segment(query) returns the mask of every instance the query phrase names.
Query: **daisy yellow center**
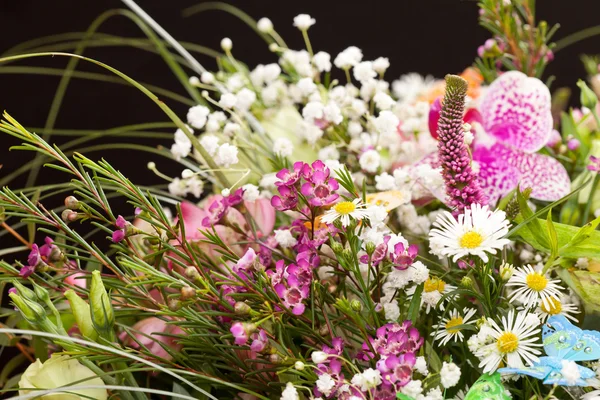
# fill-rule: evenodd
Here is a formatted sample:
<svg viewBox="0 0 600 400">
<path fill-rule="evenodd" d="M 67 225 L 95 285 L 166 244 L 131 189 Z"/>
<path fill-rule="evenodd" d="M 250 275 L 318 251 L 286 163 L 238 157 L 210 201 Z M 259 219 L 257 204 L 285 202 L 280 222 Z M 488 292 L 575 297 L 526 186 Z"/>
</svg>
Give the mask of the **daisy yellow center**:
<svg viewBox="0 0 600 400">
<path fill-rule="evenodd" d="M 518 338 L 514 333 L 510 332 L 503 332 L 497 340 L 497 347 L 500 352 L 505 354 L 514 352 L 518 347 L 519 342 Z"/>
<path fill-rule="evenodd" d="M 535 272 L 527 275 L 526 279 L 526 283 L 529 288 L 535 291 L 539 292 L 545 289 L 547 285 L 548 281 L 543 275 L 537 272 Z"/>
<path fill-rule="evenodd" d="M 460 238 L 460 245 L 462 248 L 466 248 L 471 249 L 476 248 L 481 245 L 483 241 L 483 237 L 479 233 L 472 231 L 470 231 L 466 233 Z"/>
<path fill-rule="evenodd" d="M 560 301 L 550 297 L 547 300 L 549 307 L 546 306 L 546 302 L 542 302 L 541 307 L 542 311 L 546 313 L 551 315 L 555 315 L 559 314 L 562 310 L 562 306 Z"/>
<path fill-rule="evenodd" d="M 429 278 L 425 281 L 424 286 L 424 291 L 428 293 L 431 292 L 437 291 L 441 293 L 442 293 L 445 288 L 446 283 L 443 280 L 435 278 Z"/>
<path fill-rule="evenodd" d="M 339 203 L 334 206 L 334 210 L 339 214 L 344 215 L 348 215 L 354 211 L 356 210 L 356 205 L 352 202 L 348 201 L 344 201 Z"/>
<path fill-rule="evenodd" d="M 448 333 L 452 334 L 460 332 L 460 328 L 456 329 L 451 329 L 456 326 L 464 324 L 463 323 L 463 318 L 460 316 L 456 316 L 458 317 L 454 317 L 448 321 L 445 325 L 445 329 L 446 329 Z"/>
</svg>

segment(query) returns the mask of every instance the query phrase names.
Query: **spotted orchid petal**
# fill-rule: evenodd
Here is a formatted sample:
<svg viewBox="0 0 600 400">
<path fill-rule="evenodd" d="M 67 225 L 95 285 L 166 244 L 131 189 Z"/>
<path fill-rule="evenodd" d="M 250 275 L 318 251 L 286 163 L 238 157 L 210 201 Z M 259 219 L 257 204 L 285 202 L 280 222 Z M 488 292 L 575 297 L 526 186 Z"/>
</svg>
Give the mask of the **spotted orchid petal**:
<svg viewBox="0 0 600 400">
<path fill-rule="evenodd" d="M 540 154 L 529 154 L 512 149 L 501 144 L 497 143 L 488 148 L 484 147 L 477 148 L 474 153 L 474 160 L 478 162 L 480 167 L 479 178 L 486 194 L 495 201 L 500 197 L 506 194 L 520 184 L 521 188 L 532 187 L 531 197 L 543 201 L 555 201 L 567 195 L 570 190 L 570 181 L 567 171 L 558 161 L 551 157 Z"/>
<path fill-rule="evenodd" d="M 487 132 L 506 145 L 511 146 L 527 153 L 534 153 L 543 147 L 547 142 L 552 132 L 553 121 L 551 111 L 551 96 L 549 90 L 539 79 L 529 77 L 518 71 L 510 71 L 503 74 L 490 85 L 480 106 L 484 127 Z"/>
</svg>

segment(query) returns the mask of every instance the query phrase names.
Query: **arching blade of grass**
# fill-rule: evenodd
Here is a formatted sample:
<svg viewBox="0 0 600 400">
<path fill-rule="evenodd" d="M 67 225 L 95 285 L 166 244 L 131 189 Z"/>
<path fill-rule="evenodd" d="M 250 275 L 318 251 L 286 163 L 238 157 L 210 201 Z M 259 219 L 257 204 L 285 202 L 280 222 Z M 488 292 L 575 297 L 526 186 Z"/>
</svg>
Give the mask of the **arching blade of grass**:
<svg viewBox="0 0 600 400">
<path fill-rule="evenodd" d="M 144 22 L 135 14 L 127 10 L 119 10 L 110 10 L 100 15 L 90 26 L 81 42 L 74 52 L 77 55 L 81 55 L 84 51 L 86 47 L 86 43 L 105 21 L 115 16 L 124 16 L 134 22 L 150 40 L 152 40 L 159 51 L 163 59 L 195 101 L 202 103 L 206 103 L 196 88 L 189 84 L 189 78 L 182 68 L 174 59 L 164 44 Z M 52 103 L 45 126 L 46 132 L 42 139 L 48 141 L 54 126 L 70 81 L 72 71 L 76 69 L 79 61 L 77 57 L 70 59 L 59 84 Z M 40 155 L 36 155 L 32 168 L 28 177 L 26 186 L 33 185 L 38 174 L 40 166 L 35 162 L 40 160 Z"/>
<path fill-rule="evenodd" d="M 188 137 L 191 142 L 193 147 L 197 150 L 210 169 L 213 170 L 215 177 L 224 188 L 230 187 L 229 181 L 221 171 L 212 158 L 189 129 L 177 115 L 169 107 L 150 91 L 142 85 L 122 72 L 99 61 L 86 57 L 74 54 L 66 53 L 34 53 L 0 58 L 0 64 L 6 61 L 11 61 L 19 59 L 27 59 L 37 57 L 55 57 L 59 56 L 76 58 L 90 62 L 110 71 L 125 80 L 138 89 L 153 101 L 177 126 Z"/>
</svg>

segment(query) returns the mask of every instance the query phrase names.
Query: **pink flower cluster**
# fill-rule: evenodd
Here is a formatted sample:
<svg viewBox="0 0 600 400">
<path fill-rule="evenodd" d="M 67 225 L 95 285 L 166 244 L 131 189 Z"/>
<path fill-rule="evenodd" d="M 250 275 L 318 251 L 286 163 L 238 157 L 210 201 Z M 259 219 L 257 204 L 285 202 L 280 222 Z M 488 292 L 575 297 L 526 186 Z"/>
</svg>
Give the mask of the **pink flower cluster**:
<svg viewBox="0 0 600 400">
<path fill-rule="evenodd" d="M 406 246 L 401 242 L 395 244 L 392 251 L 389 251 L 389 242 L 391 239 L 390 235 L 384 237 L 384 241 L 375 248 L 370 260 L 373 266 L 378 266 L 387 256 L 387 258 L 397 270 L 405 270 L 411 266 L 414 262 L 418 253 L 418 247 L 415 245 Z M 366 264 L 369 262 L 369 255 L 363 255 L 360 259 L 361 263 Z"/>
<path fill-rule="evenodd" d="M 362 346 L 362 351 L 358 356 L 365 361 L 369 361 L 379 356 L 376 366 L 381 374 L 383 387 L 394 387 L 394 389 L 404 386 L 412 379 L 412 374 L 413 368 L 416 362 L 416 353 L 424 343 L 424 339 L 420 335 L 417 329 L 407 320 L 401 324 L 395 323 L 389 323 L 377 329 L 375 337 L 369 338 L 370 345 L 365 342 Z M 371 352 L 371 347 L 375 352 Z"/>
<path fill-rule="evenodd" d="M 277 261 L 275 271 L 271 270 L 267 272 L 270 277 L 273 288 L 282 301 L 283 305 L 292 310 L 293 315 L 300 315 L 304 312 L 306 305 L 302 302 L 309 297 L 311 284 L 313 277 L 313 269 L 320 264 L 320 258 L 310 251 L 306 251 L 298 254 L 296 258 L 296 262 L 286 266 L 284 260 Z"/>
<path fill-rule="evenodd" d="M 50 262 L 58 261 L 62 256 L 62 254 L 57 246 L 53 244 L 53 240 L 49 237 L 45 237 L 45 244 L 40 247 L 36 244 L 32 244 L 31 250 L 28 259 L 28 265 L 23 266 L 19 272 L 19 275 L 24 278 L 29 277 L 38 267 Z"/>
<path fill-rule="evenodd" d="M 314 207 L 328 206 L 334 203 L 340 196 L 334 192 L 339 189 L 339 184 L 336 179 L 331 177 L 329 168 L 322 161 L 318 160 L 309 165 L 301 161 L 294 163 L 292 170 L 283 169 L 275 175 L 281 180 L 275 183 L 278 188 L 279 195 L 275 195 L 271 200 L 272 206 L 278 210 L 283 211 L 295 209 L 298 204 L 300 194 L 306 199 L 307 205 Z"/>
</svg>

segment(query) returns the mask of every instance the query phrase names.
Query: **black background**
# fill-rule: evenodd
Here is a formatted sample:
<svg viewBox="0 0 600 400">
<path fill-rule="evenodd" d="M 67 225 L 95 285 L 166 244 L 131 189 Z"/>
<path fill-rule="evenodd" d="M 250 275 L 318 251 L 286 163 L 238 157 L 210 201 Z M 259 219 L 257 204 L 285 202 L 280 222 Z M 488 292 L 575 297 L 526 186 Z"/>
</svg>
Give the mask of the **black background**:
<svg viewBox="0 0 600 400">
<path fill-rule="evenodd" d="M 331 52 L 332 57 L 351 44 L 363 49 L 365 59 L 387 56 L 392 64 L 386 76 L 389 81 L 404 73 L 415 71 L 440 77 L 446 74 L 459 72 L 472 63 L 477 49 L 490 35 L 477 24 L 478 9 L 475 1 L 447 0 L 297 1 L 287 0 L 229 1 L 257 19 L 265 15 L 274 22 L 275 27 L 291 48 L 303 48 L 301 34 L 292 25 L 293 16 L 303 12 L 312 15 L 318 22 L 309 31 L 314 49 Z M 132 87 L 75 79 L 71 83 L 56 123 L 57 128 L 103 129 L 122 125 L 154 121 L 167 121 L 167 117 L 149 99 Z M 228 36 L 234 41 L 234 56 L 252 66 L 277 61 L 261 38 L 239 19 L 221 11 L 210 11 L 187 18 L 181 17 L 181 10 L 200 2 L 196 0 L 167 1 L 163 0 L 139 0 L 139 4 L 176 38 L 218 49 L 221 37 Z M 68 32 L 82 32 L 104 11 L 123 6 L 119 0 L 90 1 L 72 0 L 41 1 L 37 0 L 0 0 L 0 53 L 22 42 L 42 36 Z M 7 111 L 28 128 L 44 126 L 59 77 L 3 74 L 0 65 L 0 108 Z M 109 64 L 137 80 L 166 88 L 185 95 L 184 91 L 158 55 L 125 46 L 86 49 L 85 55 Z M 593 0 L 538 0 L 538 19 L 562 23 L 556 39 L 600 23 L 600 2 Z M 586 74 L 578 58 L 581 53 L 600 53 L 600 37 L 588 39 L 558 53 L 545 75 L 557 75 L 555 86 L 572 86 Z M 156 183 L 156 179 L 144 167 L 150 156 L 129 151 L 112 151 L 90 154 L 92 158 L 104 157 L 140 184 Z M 30 159 L 31 155 L 7 150 L 18 141 L 8 136 L 1 136 L 0 147 L 0 177 L 17 168 Z M 130 37 L 144 36 L 134 23 L 123 17 L 112 17 L 100 27 L 100 32 Z M 65 57 L 19 61 L 18 65 L 40 65 L 63 69 L 67 62 Z M 61 180 L 61 176 L 46 171 L 38 178 L 45 183 Z M 166 102 L 183 118 L 188 107 L 172 101 Z M 161 168 L 174 175 L 179 168 L 160 158 Z M 105 73 L 99 67 L 81 62 L 78 70 Z M 200 62 L 209 69 L 215 69 L 215 60 L 200 57 Z M 17 180 L 12 186 L 17 187 L 25 180 Z M 64 139 L 56 137 L 58 144 Z"/>
</svg>

